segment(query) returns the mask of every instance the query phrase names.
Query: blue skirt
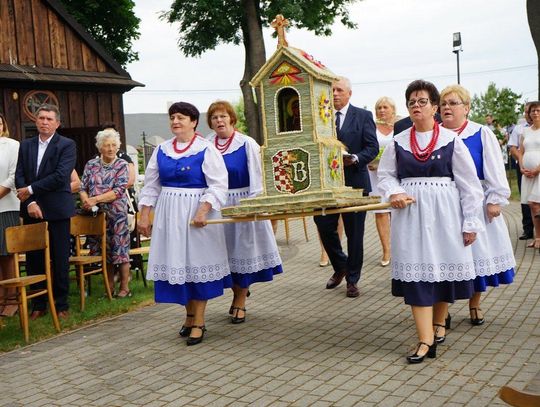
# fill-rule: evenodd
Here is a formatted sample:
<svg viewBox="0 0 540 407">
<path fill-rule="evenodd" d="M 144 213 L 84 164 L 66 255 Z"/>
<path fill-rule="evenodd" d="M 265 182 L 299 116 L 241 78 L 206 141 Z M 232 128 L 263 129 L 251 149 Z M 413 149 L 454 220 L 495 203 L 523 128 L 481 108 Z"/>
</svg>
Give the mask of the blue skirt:
<svg viewBox="0 0 540 407">
<path fill-rule="evenodd" d="M 424 282 L 406 282 L 399 280 L 392 279 L 392 295 L 398 297 L 403 297 L 405 304 L 417 306 L 432 306 L 438 302 L 445 302 L 452 303 L 458 300 L 471 298 L 474 293 L 474 280 L 460 281 Z"/>
<path fill-rule="evenodd" d="M 497 274 L 486 276 L 477 276 L 474 281 L 474 292 L 485 292 L 488 286 L 497 287 L 501 284 L 509 284 L 513 282 L 514 277 L 515 273 L 514 268 L 505 271 Z"/>
<path fill-rule="evenodd" d="M 203 301 L 222 296 L 225 288 L 232 288 L 232 279 L 230 274 L 222 279 L 210 282 L 202 283 L 196 283 L 190 282 L 183 284 L 171 284 L 166 281 L 154 281 L 155 301 L 158 303 L 174 303 L 182 305 L 186 305 L 191 300 L 199 300 Z"/>
<path fill-rule="evenodd" d="M 241 288 L 248 288 L 251 284 L 259 282 L 268 282 L 273 280 L 273 276 L 279 274 L 283 273 L 282 264 L 272 268 L 265 269 L 254 273 L 231 273 L 234 286 L 238 286 Z"/>
</svg>

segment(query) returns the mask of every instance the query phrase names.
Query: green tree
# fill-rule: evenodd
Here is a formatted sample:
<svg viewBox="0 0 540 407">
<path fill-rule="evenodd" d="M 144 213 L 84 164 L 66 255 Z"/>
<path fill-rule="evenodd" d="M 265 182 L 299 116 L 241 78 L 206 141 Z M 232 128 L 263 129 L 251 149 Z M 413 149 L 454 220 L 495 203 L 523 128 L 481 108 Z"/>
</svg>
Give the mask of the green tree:
<svg viewBox="0 0 540 407">
<path fill-rule="evenodd" d="M 538 88 L 538 96 L 537 100 L 540 100 L 540 1 L 536 0 L 527 0 L 526 6 L 529 26 L 531 32 L 532 38 L 536 48 L 538 59 L 538 80 L 537 84 Z"/>
<path fill-rule="evenodd" d="M 240 132 L 244 134 L 248 134 L 248 129 L 245 116 L 244 109 L 244 104 L 243 99 L 240 99 L 237 103 L 233 105 L 233 107 L 237 116 L 237 122 L 235 126 Z"/>
<path fill-rule="evenodd" d="M 347 6 L 357 0 L 242 0 L 236 1 L 214 0 L 174 0 L 169 11 L 163 14 L 162 18 L 171 23 L 176 22 L 180 23 L 178 46 L 185 56 L 198 56 L 222 43 L 243 44 L 245 49 L 244 73 L 240 82 L 249 134 L 260 142 L 261 138 L 258 107 L 249 82 L 265 62 L 266 58 L 262 29 L 270 24 L 277 14 L 281 14 L 288 18 L 291 26 L 311 30 L 317 35 L 331 35 L 330 27 L 337 18 L 347 27 L 354 29 L 355 25 L 348 17 Z M 256 98 L 260 100 L 258 93 Z"/>
<path fill-rule="evenodd" d="M 518 119 L 523 112 L 523 107 L 520 101 L 522 95 L 514 93 L 511 89 L 505 87 L 499 90 L 494 83 L 490 83 L 485 94 L 474 95 L 471 102 L 471 111 L 469 117 L 474 121 L 480 123 L 485 123 L 485 116 L 490 113 L 502 127 L 517 123 Z"/>
<path fill-rule="evenodd" d="M 135 15 L 133 10 L 135 3 L 131 0 L 61 0 L 67 10 L 77 21 L 80 25 L 88 31 L 97 42 L 101 44 L 108 53 L 119 63 L 124 66 L 131 62 L 138 60 L 138 53 L 132 50 L 132 44 L 134 40 L 138 39 L 140 35 L 139 30 L 140 19 Z"/>
</svg>

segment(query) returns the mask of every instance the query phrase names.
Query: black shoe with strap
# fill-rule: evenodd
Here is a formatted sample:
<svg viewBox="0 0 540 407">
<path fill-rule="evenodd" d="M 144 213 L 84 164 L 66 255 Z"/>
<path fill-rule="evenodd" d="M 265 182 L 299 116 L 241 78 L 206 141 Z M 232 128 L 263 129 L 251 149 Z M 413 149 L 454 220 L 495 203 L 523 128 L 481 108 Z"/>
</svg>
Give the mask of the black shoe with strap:
<svg viewBox="0 0 540 407">
<path fill-rule="evenodd" d="M 438 333 L 441 328 L 445 328 L 446 330 L 446 323 L 445 325 L 434 323 L 436 324 L 432 324 L 437 328 L 435 328 L 434 339 L 437 344 L 442 344 L 445 340 L 446 335 L 438 336 Z"/>
<path fill-rule="evenodd" d="M 429 358 L 434 358 L 436 357 L 436 353 L 437 343 L 434 341 L 432 345 L 430 345 L 424 342 L 418 342 L 415 353 L 406 357 L 407 361 L 412 364 L 415 364 L 423 362 L 423 361 L 426 356 Z M 418 353 L 420 349 L 423 345 L 428 347 L 428 351 L 423 355 L 418 355 Z"/>
<path fill-rule="evenodd" d="M 232 307 L 233 311 L 233 313 L 231 319 L 231 323 L 234 324 L 239 324 L 245 322 L 245 320 L 246 308 L 238 307 Z M 242 317 L 238 317 L 238 313 L 239 311 L 243 311 L 244 312 L 244 316 Z"/>
<path fill-rule="evenodd" d="M 484 317 L 479 318 L 478 313 L 478 311 L 483 311 L 479 308 L 470 308 L 471 318 L 470 316 L 470 321 L 472 325 L 477 326 L 484 324 L 485 320 Z"/>
<path fill-rule="evenodd" d="M 445 329 L 451 329 L 451 316 L 448 312 L 446 319 L 445 317 Z"/>
<path fill-rule="evenodd" d="M 232 315 L 234 310 L 234 306 L 232 304 L 229 309 L 229 315 Z M 246 297 L 250 297 L 251 294 L 249 288 L 246 295 Z M 236 298 L 236 296 L 233 296 L 233 304 Z"/>
<path fill-rule="evenodd" d="M 187 327 L 189 326 L 182 325 L 181 330 L 180 328 L 179 335 L 182 337 L 187 337 L 189 336 L 191 332 L 192 326 Z M 186 316 L 186 320 L 188 318 L 192 318 L 195 316 L 191 314 L 187 314 Z"/>
<path fill-rule="evenodd" d="M 195 328 L 196 329 L 201 330 L 201 336 L 197 337 L 193 337 L 190 335 L 187 340 L 187 346 L 192 346 L 200 343 L 203 341 L 204 335 L 206 331 L 205 325 L 197 326 L 199 325 L 193 325 L 191 328 L 191 333 L 193 333 L 193 329 Z"/>
</svg>

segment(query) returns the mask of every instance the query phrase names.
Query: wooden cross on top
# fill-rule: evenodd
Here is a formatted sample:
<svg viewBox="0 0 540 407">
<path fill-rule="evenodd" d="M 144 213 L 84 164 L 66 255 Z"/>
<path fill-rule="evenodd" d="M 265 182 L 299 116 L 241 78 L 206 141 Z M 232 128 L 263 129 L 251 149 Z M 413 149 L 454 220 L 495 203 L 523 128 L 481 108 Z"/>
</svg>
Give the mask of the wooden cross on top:
<svg viewBox="0 0 540 407">
<path fill-rule="evenodd" d="M 288 47 L 288 44 L 285 37 L 285 27 L 289 26 L 289 21 L 282 16 L 284 15 L 278 14 L 273 21 L 272 20 L 271 27 L 272 27 L 276 30 L 278 38 L 278 49 L 280 45 L 281 46 Z"/>
</svg>

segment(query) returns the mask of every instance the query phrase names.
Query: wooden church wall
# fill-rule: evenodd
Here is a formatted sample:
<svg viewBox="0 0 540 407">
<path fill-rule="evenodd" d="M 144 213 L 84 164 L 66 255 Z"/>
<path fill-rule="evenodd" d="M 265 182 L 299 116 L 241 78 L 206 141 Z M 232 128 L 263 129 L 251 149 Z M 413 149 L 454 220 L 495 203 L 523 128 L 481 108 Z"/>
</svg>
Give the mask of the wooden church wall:
<svg viewBox="0 0 540 407">
<path fill-rule="evenodd" d="M 50 90 L 57 98 L 59 103 L 62 119 L 62 127 L 72 127 L 97 126 L 103 122 L 112 121 L 118 125 L 120 134 L 124 134 L 123 121 L 123 113 L 122 94 L 118 93 L 94 92 L 68 91 L 58 90 Z M 22 139 L 21 129 L 14 128 L 16 123 L 29 124 L 33 122 L 24 112 L 23 105 L 24 97 L 31 89 L 11 88 L 2 88 L 0 91 L 0 111 L 4 112 L 6 116 L 10 118 L 10 131 L 15 139 Z"/>
<path fill-rule="evenodd" d="M 101 58 L 84 43 L 75 31 L 64 23 L 53 10 L 48 9 L 41 0 L 0 0 L 0 63 L 7 64 L 13 63 L 23 65 L 95 72 L 112 72 Z"/>
</svg>

